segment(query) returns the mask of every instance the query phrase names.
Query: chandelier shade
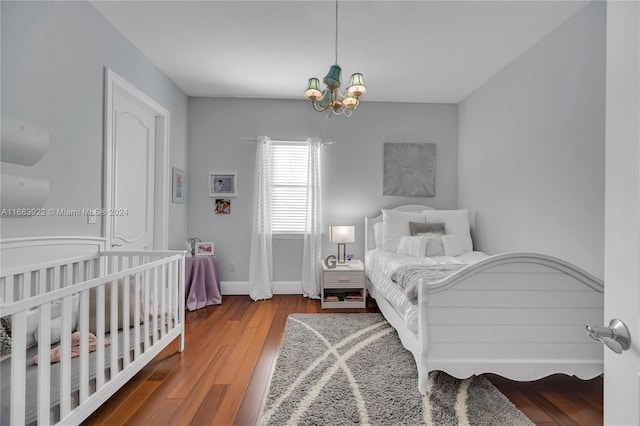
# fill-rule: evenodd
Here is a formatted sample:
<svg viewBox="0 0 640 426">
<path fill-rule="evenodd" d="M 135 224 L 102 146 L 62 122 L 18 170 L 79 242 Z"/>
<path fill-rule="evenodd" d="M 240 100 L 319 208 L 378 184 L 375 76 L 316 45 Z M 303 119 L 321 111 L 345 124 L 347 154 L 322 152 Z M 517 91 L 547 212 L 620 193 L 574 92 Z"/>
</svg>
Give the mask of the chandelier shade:
<svg viewBox="0 0 640 426">
<path fill-rule="evenodd" d="M 324 84 L 331 90 L 338 89 L 341 85 L 341 74 L 342 70 L 339 65 L 336 64 L 331 66 L 329 71 L 323 80 Z"/>
<path fill-rule="evenodd" d="M 305 92 L 305 96 L 310 99 L 312 100 L 316 100 L 322 97 L 322 92 L 320 91 L 319 84 L 320 84 L 318 79 L 316 78 L 310 78 L 308 82 L 308 87 L 306 91 Z"/>
<path fill-rule="evenodd" d="M 359 104 L 359 97 L 366 93 L 366 88 L 363 75 L 360 73 L 353 73 L 350 80 L 350 85 L 344 93 L 340 93 L 342 68 L 338 64 L 338 0 L 336 0 L 336 26 L 335 49 L 335 64 L 331 66 L 328 74 L 324 77 L 323 82 L 326 87 L 322 92 L 319 86 L 319 79 L 314 77 L 309 79 L 307 89 L 304 93 L 305 97 L 311 101 L 314 109 L 319 112 L 325 112 L 328 119 L 332 114 L 350 116 L 352 112 Z"/>
</svg>

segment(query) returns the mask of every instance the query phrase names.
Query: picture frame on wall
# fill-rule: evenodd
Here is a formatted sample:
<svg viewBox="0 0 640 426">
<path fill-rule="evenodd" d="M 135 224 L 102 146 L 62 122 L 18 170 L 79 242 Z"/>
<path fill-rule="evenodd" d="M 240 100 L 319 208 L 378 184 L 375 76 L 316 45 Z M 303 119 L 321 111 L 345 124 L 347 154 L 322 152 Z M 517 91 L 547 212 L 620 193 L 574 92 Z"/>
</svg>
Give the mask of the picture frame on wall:
<svg viewBox="0 0 640 426">
<path fill-rule="evenodd" d="M 209 180 L 208 184 L 210 197 L 237 197 L 237 172 L 209 172 Z"/>
<path fill-rule="evenodd" d="M 230 208 L 231 200 L 229 199 L 215 199 L 215 213 L 218 214 L 230 214 Z"/>
<path fill-rule="evenodd" d="M 210 256 L 215 254 L 214 249 L 214 243 L 212 242 L 196 242 L 195 245 L 195 255 L 198 256 Z"/>
<path fill-rule="evenodd" d="M 185 180 L 184 171 L 175 167 L 172 167 L 172 203 L 184 203 L 185 193 Z"/>
</svg>

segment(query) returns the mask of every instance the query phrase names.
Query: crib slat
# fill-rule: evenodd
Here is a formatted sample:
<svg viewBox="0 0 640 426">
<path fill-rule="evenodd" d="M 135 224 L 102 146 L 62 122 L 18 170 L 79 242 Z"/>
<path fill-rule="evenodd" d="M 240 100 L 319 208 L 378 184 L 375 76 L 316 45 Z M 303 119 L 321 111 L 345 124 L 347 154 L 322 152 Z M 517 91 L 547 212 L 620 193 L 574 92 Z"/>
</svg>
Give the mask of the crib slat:
<svg viewBox="0 0 640 426">
<path fill-rule="evenodd" d="M 53 269 L 53 283 L 52 290 L 55 290 L 60 288 L 61 277 L 62 271 L 61 272 L 62 267 L 60 266 L 55 266 Z"/>
<path fill-rule="evenodd" d="M 130 322 L 129 314 L 130 312 L 130 277 L 125 277 L 123 280 L 123 307 L 122 305 L 123 314 L 123 370 L 126 370 L 129 364 L 130 346 L 129 338 Z"/>
<path fill-rule="evenodd" d="M 4 301 L 8 303 L 9 302 L 13 302 L 14 300 L 14 276 L 9 276 L 6 278 L 5 297 Z"/>
<path fill-rule="evenodd" d="M 173 290 L 177 283 L 175 280 L 175 273 L 174 262 L 168 263 L 168 277 L 167 281 L 168 289 L 168 293 L 167 322 L 168 332 L 173 328 L 172 319 L 176 317 L 173 316 L 174 309 L 173 308 Z"/>
<path fill-rule="evenodd" d="M 167 316 L 166 303 L 167 277 L 168 271 L 166 263 L 161 269 L 161 276 L 160 283 L 161 299 L 160 335 L 161 339 L 166 333 L 166 324 Z"/>
<path fill-rule="evenodd" d="M 26 376 L 26 311 L 23 310 L 16 313 L 12 316 L 12 345 L 11 368 L 11 406 L 10 423 L 13 425 L 25 424 Z"/>
<path fill-rule="evenodd" d="M 149 292 L 149 271 L 145 269 L 144 274 L 144 316 L 145 314 L 144 323 L 144 343 L 145 341 L 143 352 L 146 352 L 150 346 L 149 323 L 149 318 L 151 313 L 150 309 Z"/>
<path fill-rule="evenodd" d="M 16 287 L 16 290 L 14 294 L 15 300 L 23 300 L 24 298 L 24 273 L 22 273 L 14 276 L 15 278 L 14 283 Z"/>
<path fill-rule="evenodd" d="M 177 284 L 179 297 L 178 298 L 176 305 L 179 314 L 177 317 L 182 327 L 182 331 L 180 335 L 179 344 L 179 352 L 183 352 L 185 345 L 185 333 L 184 329 L 185 315 L 185 288 L 184 284 L 185 274 L 185 259 L 183 255 L 178 262 L 179 267 L 178 270 L 178 279 Z"/>
<path fill-rule="evenodd" d="M 23 278 L 22 286 L 23 288 L 22 299 L 27 299 L 32 296 L 31 295 L 31 283 L 32 273 L 30 272 L 26 272 L 23 274 L 21 274 Z"/>
<path fill-rule="evenodd" d="M 158 280 L 159 282 L 158 267 L 153 268 L 153 280 L 152 284 L 153 294 L 153 310 L 152 327 L 153 345 L 158 341 L 158 323 L 157 323 L 159 316 L 158 312 L 159 302 L 160 301 L 158 292 L 159 290 Z"/>
<path fill-rule="evenodd" d="M 140 322 L 141 314 L 140 310 L 141 302 L 141 279 L 142 275 L 138 272 L 135 276 L 134 311 L 134 352 L 134 360 L 139 358 L 140 354 Z"/>
<path fill-rule="evenodd" d="M 105 284 L 101 284 L 97 289 L 96 294 L 96 335 L 97 339 L 96 360 L 96 391 L 98 391 L 104 386 L 105 380 L 104 370 L 105 368 L 105 348 L 104 344 L 105 340 L 104 334 L 105 326 Z"/>
<path fill-rule="evenodd" d="M 71 327 L 72 300 L 73 296 L 67 296 L 62 299 L 61 326 L 60 354 L 61 358 L 60 364 L 60 419 L 68 415 L 71 409 L 71 348 L 72 344 Z"/>
<path fill-rule="evenodd" d="M 80 366 L 80 387 L 79 392 L 80 400 L 80 404 L 83 404 L 89 396 L 89 318 L 89 291 L 84 291 L 80 294 L 78 320 L 78 326 L 80 333 L 80 358 L 79 362 Z"/>
<path fill-rule="evenodd" d="M 37 414 L 38 424 L 48 424 L 50 421 L 50 398 L 51 376 L 50 360 L 51 332 L 50 324 L 51 320 L 51 303 L 43 303 L 39 308 L 38 343 L 38 379 Z"/>
<path fill-rule="evenodd" d="M 110 330 L 111 342 L 110 347 L 111 351 L 110 360 L 110 380 L 114 379 L 118 372 L 118 332 L 117 334 L 118 326 L 118 280 L 111 282 L 111 304 L 110 308 L 111 312 Z"/>
</svg>

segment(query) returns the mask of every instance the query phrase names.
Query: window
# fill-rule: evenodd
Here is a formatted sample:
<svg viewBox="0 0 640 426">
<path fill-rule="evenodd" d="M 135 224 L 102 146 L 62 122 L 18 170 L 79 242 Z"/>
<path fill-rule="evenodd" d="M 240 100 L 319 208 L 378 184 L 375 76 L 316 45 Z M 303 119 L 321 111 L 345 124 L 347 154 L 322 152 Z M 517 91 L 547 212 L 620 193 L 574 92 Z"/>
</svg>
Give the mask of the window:
<svg viewBox="0 0 640 426">
<path fill-rule="evenodd" d="M 272 218 L 271 225 L 273 234 L 303 234 L 305 230 L 305 224 L 307 196 L 308 162 L 309 144 L 281 142 L 273 141 L 271 148 L 271 170 L 272 174 L 271 195 L 271 214 Z"/>
</svg>

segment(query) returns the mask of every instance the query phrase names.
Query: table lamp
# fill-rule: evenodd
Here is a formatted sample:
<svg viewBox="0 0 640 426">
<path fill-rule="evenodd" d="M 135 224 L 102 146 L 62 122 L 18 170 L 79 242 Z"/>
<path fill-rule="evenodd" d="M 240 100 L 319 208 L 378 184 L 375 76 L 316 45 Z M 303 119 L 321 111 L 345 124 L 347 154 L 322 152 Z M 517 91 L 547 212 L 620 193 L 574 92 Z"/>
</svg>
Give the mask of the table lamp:
<svg viewBox="0 0 640 426">
<path fill-rule="evenodd" d="M 337 264 L 346 264 L 346 243 L 351 243 L 355 242 L 355 226 L 330 226 L 329 235 L 329 239 L 331 243 L 338 243 L 338 256 Z"/>
</svg>

